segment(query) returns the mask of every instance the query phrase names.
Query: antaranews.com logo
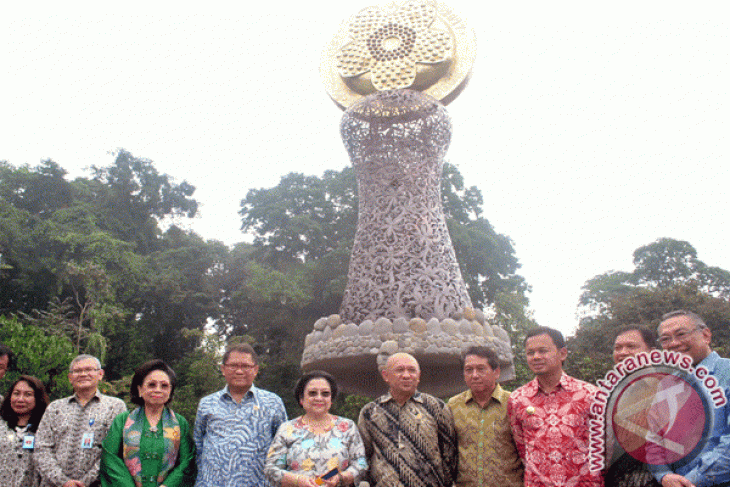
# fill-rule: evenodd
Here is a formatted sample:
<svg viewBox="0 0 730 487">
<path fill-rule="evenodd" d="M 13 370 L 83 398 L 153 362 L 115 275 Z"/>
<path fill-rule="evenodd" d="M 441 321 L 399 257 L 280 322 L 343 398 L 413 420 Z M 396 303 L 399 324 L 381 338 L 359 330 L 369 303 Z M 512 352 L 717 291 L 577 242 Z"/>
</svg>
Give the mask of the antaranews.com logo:
<svg viewBox="0 0 730 487">
<path fill-rule="evenodd" d="M 599 472 L 622 455 L 627 454 L 639 461 L 651 465 L 680 465 L 690 461 L 701 452 L 713 427 L 716 408 L 724 406 L 727 402 L 723 389 L 705 367 L 693 367 L 691 357 L 677 352 L 655 350 L 627 358 L 612 369 L 597 383 L 599 390 L 591 409 L 594 417 L 590 422 L 590 471 Z"/>
</svg>

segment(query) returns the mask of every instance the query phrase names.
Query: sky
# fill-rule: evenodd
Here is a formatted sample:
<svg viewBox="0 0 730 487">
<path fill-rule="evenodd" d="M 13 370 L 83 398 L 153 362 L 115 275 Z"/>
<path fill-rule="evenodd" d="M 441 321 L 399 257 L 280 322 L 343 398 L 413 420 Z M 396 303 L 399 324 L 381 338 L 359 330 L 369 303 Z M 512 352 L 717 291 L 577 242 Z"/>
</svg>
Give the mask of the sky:
<svg viewBox="0 0 730 487">
<path fill-rule="evenodd" d="M 572 333 L 577 325 L 576 308 L 584 281 L 610 270 L 632 270 L 632 251 L 663 237 L 689 241 L 706 264 L 730 269 L 727 186 L 730 181 L 730 66 L 730 38 L 724 1 L 687 3 L 654 0 L 595 3 L 572 1 L 479 2 L 455 0 L 446 3 L 476 31 L 477 55 L 469 85 L 448 107 L 454 134 L 445 160 L 458 166 L 467 184 L 477 186 L 484 194 L 484 214 L 497 231 L 512 238 L 522 273 L 531 287 L 530 304 L 538 323 Z M 339 135 L 340 110 L 329 98 L 319 77 L 320 55 L 344 19 L 377 1 L 255 2 L 202 2 L 192 5 L 162 0 L 154 2 L 127 1 L 122 8 L 96 2 L 35 3 L 5 8 L 0 24 L 0 65 L 4 71 L 0 101 L 0 158 L 18 166 L 52 158 L 74 176 L 85 175 L 85 167 L 110 165 L 118 147 L 153 161 L 158 170 L 195 185 L 201 213 L 188 226 L 206 238 L 233 244 L 248 238 L 240 232 L 239 203 L 249 189 L 273 187 L 289 171 L 320 175 L 327 169 L 339 170 L 350 164 Z"/>
</svg>

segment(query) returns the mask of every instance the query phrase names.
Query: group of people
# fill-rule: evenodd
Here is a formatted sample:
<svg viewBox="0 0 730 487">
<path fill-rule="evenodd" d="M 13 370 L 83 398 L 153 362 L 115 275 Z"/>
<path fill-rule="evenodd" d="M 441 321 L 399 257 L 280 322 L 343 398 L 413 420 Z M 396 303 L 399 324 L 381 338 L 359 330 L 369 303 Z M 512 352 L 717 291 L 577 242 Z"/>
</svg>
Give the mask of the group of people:
<svg viewBox="0 0 730 487">
<path fill-rule="evenodd" d="M 260 366 L 254 348 L 242 343 L 227 348 L 220 367 L 227 386 L 201 400 L 193 428 L 168 406 L 175 390 L 176 374 L 161 360 L 148 361 L 135 371 L 130 390 L 135 409 L 130 413 L 121 400 L 103 395 L 97 389 L 104 372 L 97 358 L 82 354 L 71 363 L 69 377 L 75 395 L 49 403 L 42 383 L 33 377 L 22 376 L 11 385 L 1 407 L 0 482 L 8 486 L 76 487 L 111 486 L 279 487 L 358 486 L 367 481 L 372 487 L 596 487 L 609 486 L 632 487 L 717 487 L 730 485 L 730 405 L 719 409 L 705 448 L 691 460 L 675 465 L 645 465 L 631 458 L 614 463 L 605 473 L 589 469 L 589 423 L 595 412 L 592 406 L 597 387 L 567 375 L 562 368 L 568 354 L 561 332 L 543 326 L 529 331 L 524 341 L 526 360 L 535 378 L 510 394 L 499 385 L 500 367 L 496 354 L 488 347 L 472 346 L 462 355 L 466 391 L 446 402 L 418 390 L 421 370 L 415 357 L 403 352 L 390 356 L 381 371 L 389 392 L 364 406 L 357 423 L 329 412 L 339 390 L 334 378 L 323 370 L 303 374 L 293 393 L 305 413 L 289 421 L 280 397 L 253 385 Z M 703 365 L 730 397 L 730 362 L 710 349 L 711 332 L 697 314 L 682 310 L 664 316 L 656 333 L 634 325 L 619 331 L 613 343 L 616 363 L 657 346 L 690 355 L 695 367 Z M 13 354 L 0 345 L 0 379 Z"/>
</svg>

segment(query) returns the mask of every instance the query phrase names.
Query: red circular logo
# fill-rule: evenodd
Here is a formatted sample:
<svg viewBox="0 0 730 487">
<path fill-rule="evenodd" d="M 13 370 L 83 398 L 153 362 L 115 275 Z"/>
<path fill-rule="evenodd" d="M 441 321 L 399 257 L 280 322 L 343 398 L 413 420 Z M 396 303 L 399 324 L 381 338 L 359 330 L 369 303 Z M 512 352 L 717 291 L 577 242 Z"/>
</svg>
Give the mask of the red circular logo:
<svg viewBox="0 0 730 487">
<path fill-rule="evenodd" d="M 684 460 L 689 460 L 700 451 L 704 443 L 712 416 L 708 409 L 709 405 L 694 384 L 675 372 L 648 371 L 624 386 L 619 392 L 612 411 L 613 432 L 619 445 L 635 459 L 644 463 L 656 465 L 668 465 Z"/>
</svg>

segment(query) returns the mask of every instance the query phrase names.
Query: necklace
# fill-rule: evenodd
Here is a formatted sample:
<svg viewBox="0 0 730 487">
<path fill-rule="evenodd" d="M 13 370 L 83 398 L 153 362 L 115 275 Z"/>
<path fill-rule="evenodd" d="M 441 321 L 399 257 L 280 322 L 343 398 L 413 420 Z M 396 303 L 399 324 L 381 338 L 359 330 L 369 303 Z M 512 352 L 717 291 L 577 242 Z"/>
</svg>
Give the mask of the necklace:
<svg viewBox="0 0 730 487">
<path fill-rule="evenodd" d="M 321 420 L 313 420 L 305 416 L 302 417 L 302 423 L 306 426 L 311 430 L 315 430 L 326 431 L 332 427 L 333 425 L 332 417 L 328 414 L 325 419 Z"/>
</svg>

